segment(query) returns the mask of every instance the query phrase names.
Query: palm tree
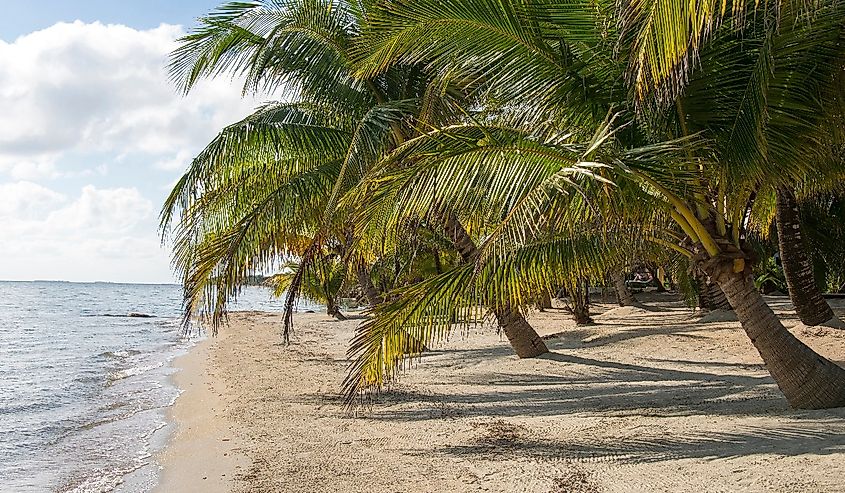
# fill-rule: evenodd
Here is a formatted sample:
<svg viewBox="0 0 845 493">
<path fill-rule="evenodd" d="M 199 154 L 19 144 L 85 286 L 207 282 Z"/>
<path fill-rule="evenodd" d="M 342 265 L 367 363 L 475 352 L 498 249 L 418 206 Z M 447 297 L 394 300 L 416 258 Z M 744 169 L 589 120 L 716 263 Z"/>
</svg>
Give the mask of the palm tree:
<svg viewBox="0 0 845 493">
<path fill-rule="evenodd" d="M 569 297 L 572 305 L 571 309 L 576 323 L 576 325 L 588 325 L 595 322 L 590 315 L 590 300 L 589 291 L 590 285 L 589 278 L 577 279 L 571 283 L 568 289 L 570 293 Z"/>
<path fill-rule="evenodd" d="M 758 188 L 786 185 L 811 172 L 819 146 L 817 128 L 843 103 L 835 94 L 842 71 L 845 7 L 837 2 L 816 2 L 812 15 L 787 3 L 760 6 L 756 16 L 732 16 L 733 26 L 709 29 L 710 42 L 697 47 L 699 60 L 696 70 L 685 70 L 686 83 L 651 100 L 640 90 L 631 91 L 625 68 L 627 59 L 643 66 L 644 55 L 673 46 L 662 42 L 654 49 L 636 44 L 647 36 L 625 37 L 624 32 L 647 33 L 657 25 L 654 16 L 630 15 L 618 18 L 613 3 L 508 2 L 423 0 L 389 2 L 371 14 L 371 30 L 367 35 L 372 52 L 360 72 L 371 77 L 395 63 L 422 62 L 483 86 L 500 101 L 505 101 L 528 122 L 553 118 L 574 128 L 593 125 L 607 114 L 629 108 L 628 118 L 613 125 L 613 139 L 622 150 L 649 142 L 657 145 L 674 135 L 685 141 L 686 158 L 645 163 L 610 159 L 600 174 L 620 186 L 628 182 L 662 206 L 663 216 L 675 225 L 667 230 L 662 223 L 648 225 L 655 241 L 684 255 L 721 288 L 780 389 L 794 408 L 819 408 L 845 405 L 845 370 L 813 351 L 789 332 L 763 300 L 750 278 L 752 259 L 742 243 Z M 559 169 L 573 165 L 560 157 L 558 141 L 538 139 L 523 125 L 520 139 L 544 147 L 546 166 Z M 687 39 L 703 40 L 706 23 L 698 19 L 671 40 L 687 49 Z M 623 194 L 628 188 L 615 190 L 626 215 L 635 215 L 642 204 Z M 534 221 L 541 221 L 559 212 L 547 202 L 535 209 Z M 476 163 L 486 157 L 477 149 L 465 150 Z M 440 159 L 455 160 L 459 151 L 446 148 Z M 700 134 L 712 139 L 712 145 L 694 147 Z M 656 75 L 677 69 L 657 64 Z M 641 88 L 646 76 L 636 76 L 634 87 Z M 516 152 L 508 156 L 516 161 L 527 159 Z M 510 180 L 528 179 L 511 175 Z M 476 128 L 491 130 L 481 123 Z"/>
<path fill-rule="evenodd" d="M 731 310 L 732 307 L 725 294 L 717 282 L 707 276 L 706 273 L 700 272 L 696 278 L 697 286 L 697 299 L 699 308 L 703 310 Z"/>
<path fill-rule="evenodd" d="M 780 249 L 780 257 L 791 300 L 799 317 L 803 323 L 810 326 L 823 325 L 844 328 L 843 324 L 835 315 L 827 302 L 822 295 L 815 277 L 812 261 L 808 253 L 808 246 L 802 234 L 801 213 L 794 191 L 789 187 L 784 186 L 777 189 L 776 194 L 777 198 L 776 215 L 778 242 Z"/>
<path fill-rule="evenodd" d="M 845 293 L 845 251 L 841 247 L 845 242 L 845 200 L 843 200 L 841 190 L 816 194 L 801 203 L 801 217 L 802 232 L 809 246 L 818 279 L 824 279 L 827 290 L 837 293 Z"/>
<path fill-rule="evenodd" d="M 611 271 L 610 276 L 613 283 L 617 298 L 617 302 L 620 307 L 631 306 L 638 306 L 639 303 L 626 285 L 626 276 L 624 268 L 620 268 Z"/>
<path fill-rule="evenodd" d="M 717 3 L 708 1 L 703 3 L 666 5 L 658 2 L 628 2 L 623 5 L 624 18 L 636 49 L 629 75 L 633 78 L 639 96 L 653 91 L 660 97 L 677 97 L 688 82 L 697 57 L 708 39 L 714 35 L 721 22 L 730 22 L 736 31 L 745 31 L 749 24 L 746 20 L 748 5 L 737 1 L 728 10 L 725 2 L 717 9 Z M 826 325 L 842 327 L 842 322 L 835 316 L 819 290 L 812 274 L 806 244 L 801 235 L 798 203 L 794 197 L 793 183 L 775 185 L 777 201 L 777 219 L 781 251 L 781 257 L 790 295 L 800 319 L 807 325 Z M 761 14 L 765 24 L 761 32 L 768 32 L 781 28 L 781 6 L 784 6 L 784 25 L 788 28 L 798 22 L 812 22 L 818 10 L 820 17 L 830 15 L 830 4 L 782 5 L 788 2 L 776 1 L 759 12 L 755 3 L 753 15 Z M 814 128 L 817 137 L 826 134 L 841 141 L 841 105 L 833 105 L 826 113 L 835 123 Z M 724 307 L 726 300 L 716 285 L 706 284 L 704 303 L 713 308 Z M 766 92 L 752 93 L 756 88 L 749 86 L 746 94 L 754 98 L 769 96 Z M 757 59 L 759 65 L 768 63 L 769 54 L 765 54 Z M 827 163 L 823 156 L 817 155 L 824 164 L 841 165 L 841 157 L 836 158 L 840 163 Z M 824 143 L 816 140 L 815 144 L 825 148 Z M 819 174 L 814 174 L 812 179 L 817 180 Z M 769 7 L 777 14 L 772 16 Z M 820 77 L 830 77 L 829 73 Z"/>
<path fill-rule="evenodd" d="M 584 279 L 601 277 L 611 266 L 618 265 L 628 250 L 641 248 L 641 226 L 621 223 L 612 227 L 606 222 L 601 229 L 595 221 L 602 210 L 610 210 L 617 201 L 613 196 L 601 193 L 610 184 L 595 171 L 602 166 L 587 158 L 597 152 L 604 159 L 649 162 L 664 153 L 677 153 L 674 147 L 615 152 L 601 146 L 608 134 L 598 131 L 595 141 L 584 144 L 566 142 L 568 132 L 544 132 L 532 122 L 527 133 L 495 123 L 493 115 L 477 115 L 473 120 L 491 122 L 485 125 L 469 124 L 454 125 L 410 140 L 372 170 L 365 182 L 376 187 L 375 197 L 395 205 L 406 214 L 438 214 L 441 209 L 464 211 L 477 222 L 490 223 L 474 256 L 467 255 L 466 262 L 398 293 L 399 297 L 378 307 L 372 319 L 359 327 L 348 354 L 355 360 L 344 386 L 351 403 L 362 392 L 377 390 L 401 371 L 408 354 L 403 349 L 409 336 L 428 345 L 449 335 L 454 320 L 472 320 L 478 317 L 478 306 L 532 307 L 538 296 L 556 286 L 565 286 L 574 297 L 572 310 L 579 323 L 589 323 Z M 582 190 L 580 194 L 558 193 L 565 185 Z M 536 211 L 552 208 L 552 215 L 538 215 Z M 559 143 L 554 147 L 546 147 L 547 141 Z"/>
<path fill-rule="evenodd" d="M 336 254 L 321 254 L 314 262 L 313 268 L 302 276 L 301 293 L 309 301 L 326 305 L 326 314 L 340 320 L 346 320 L 337 302 L 345 281 L 347 267 Z M 300 264 L 295 261 L 289 261 L 283 265 L 283 271 L 267 279 L 266 284 L 272 288 L 274 295 L 278 297 L 284 296 L 300 268 Z"/>
<path fill-rule="evenodd" d="M 443 79 L 414 64 L 392 66 L 375 77 L 357 77 L 354 73 L 359 32 L 368 14 L 355 2 L 324 0 L 229 2 L 202 19 L 172 55 L 171 74 L 182 89 L 188 92 L 200 78 L 229 72 L 246 77 L 245 92 L 268 87 L 286 94 L 290 101 L 266 106 L 242 122 L 226 128 L 193 162 L 164 205 L 162 227 L 167 232 L 174 217 L 180 216 L 175 232 L 174 264 L 184 275 L 186 318 L 196 311 L 208 312 L 216 326 L 247 275 L 255 270 L 270 269 L 281 259 L 297 255 L 301 260 L 287 286 L 285 338 L 291 326 L 294 301 L 319 252 L 329 242 L 342 242 L 351 246 L 346 255 L 371 305 L 384 299 L 373 284 L 370 270 L 380 251 L 355 224 L 354 214 L 367 199 L 367 192 L 355 187 L 377 159 L 423 129 L 461 116 L 460 105 L 467 96 L 444 85 Z M 494 305 L 492 311 L 520 357 L 534 357 L 548 350 L 519 311 Z M 446 216 L 435 218 L 457 251 L 471 256 L 475 244 L 462 225 Z"/>
</svg>

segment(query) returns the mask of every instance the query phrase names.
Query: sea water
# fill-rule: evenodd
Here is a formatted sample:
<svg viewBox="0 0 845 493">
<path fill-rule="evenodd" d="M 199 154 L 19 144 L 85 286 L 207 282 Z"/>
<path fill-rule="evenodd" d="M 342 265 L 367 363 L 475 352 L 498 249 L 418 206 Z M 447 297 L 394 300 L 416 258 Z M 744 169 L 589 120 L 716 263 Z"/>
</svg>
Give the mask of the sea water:
<svg viewBox="0 0 845 493">
<path fill-rule="evenodd" d="M 154 454 L 165 445 L 168 433 L 167 410 L 179 393 L 168 377 L 175 371 L 170 362 L 187 350 L 200 333 L 186 334 L 180 325 L 181 292 L 178 285 L 44 282 L 0 282 L 0 491 L 21 492 L 49 491 L 72 492 L 148 491 L 155 485 L 159 470 Z M 255 287 L 246 289 L 233 309 L 279 311 L 283 302 L 270 297 L 268 290 Z M 131 313 L 150 317 L 127 316 Z"/>
</svg>

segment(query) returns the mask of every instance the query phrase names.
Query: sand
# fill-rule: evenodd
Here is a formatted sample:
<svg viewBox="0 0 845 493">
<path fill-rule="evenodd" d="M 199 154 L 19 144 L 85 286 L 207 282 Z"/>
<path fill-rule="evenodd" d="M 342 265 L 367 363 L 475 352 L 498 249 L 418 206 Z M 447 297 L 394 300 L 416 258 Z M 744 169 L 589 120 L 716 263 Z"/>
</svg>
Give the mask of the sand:
<svg viewBox="0 0 845 493">
<path fill-rule="evenodd" d="M 226 333 L 215 339 L 206 339 L 193 348 L 188 354 L 177 359 L 175 364 L 181 371 L 175 375 L 175 383 L 183 390 L 170 412 L 170 418 L 177 423 L 174 436 L 157 461 L 163 465 L 163 471 L 157 491 L 163 492 L 200 491 L 211 493 L 232 491 L 235 474 L 248 462 L 237 447 L 239 435 L 233 431 L 235 425 L 228 419 L 225 410 L 229 405 L 222 392 L 228 392 L 227 384 L 211 366 L 211 350 L 221 344 L 226 344 Z"/>
<path fill-rule="evenodd" d="M 338 392 L 347 366 L 345 350 L 358 320 L 338 322 L 318 314 L 298 314 L 293 346 L 280 345 L 280 316 L 260 313 L 237 313 L 221 337 L 207 341 L 178 363 L 183 369 L 178 382 L 185 390 L 172 411 L 179 429 L 162 458 L 164 470 L 160 491 L 311 492 L 612 492 L 845 491 L 845 410 L 790 411 L 737 321 L 700 322 L 700 315 L 665 297 L 646 301 L 646 310 L 598 305 L 597 325 L 576 328 L 562 310 L 532 314 L 531 323 L 545 336 L 552 354 L 541 359 L 518 360 L 492 328 L 480 328 L 436 348 L 370 407 L 354 418 L 345 412 Z M 784 298 L 771 298 L 771 304 L 800 338 L 824 355 L 841 363 L 845 360 L 845 333 L 832 329 L 809 329 L 799 325 Z"/>
</svg>

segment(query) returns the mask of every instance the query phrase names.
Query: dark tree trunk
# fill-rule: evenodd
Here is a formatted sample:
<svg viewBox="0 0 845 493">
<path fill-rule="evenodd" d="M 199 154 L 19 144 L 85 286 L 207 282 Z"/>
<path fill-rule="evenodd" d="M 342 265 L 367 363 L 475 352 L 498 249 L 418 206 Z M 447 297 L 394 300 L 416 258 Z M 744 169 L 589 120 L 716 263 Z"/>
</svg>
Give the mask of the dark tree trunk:
<svg viewBox="0 0 845 493">
<path fill-rule="evenodd" d="M 660 267 L 656 267 L 652 265 L 648 265 L 647 268 L 655 283 L 656 287 L 656 292 L 666 292 L 667 290 L 660 278 Z"/>
<path fill-rule="evenodd" d="M 495 316 L 499 327 L 504 332 L 516 354 L 521 358 L 530 358 L 539 356 L 548 352 L 546 345 L 533 328 L 519 311 L 513 309 L 508 306 L 492 309 Z"/>
<path fill-rule="evenodd" d="M 719 284 L 735 310 L 744 330 L 758 351 L 771 375 L 793 408 L 816 409 L 845 406 L 845 370 L 812 350 L 788 331 L 765 302 L 751 280 L 749 268 L 740 273 L 733 273 L 731 260 L 720 262 L 712 260 L 704 267 L 712 278 Z"/>
<path fill-rule="evenodd" d="M 699 308 L 706 310 L 732 310 L 731 304 L 723 291 L 717 283 L 703 277 L 699 279 Z"/>
<path fill-rule="evenodd" d="M 346 320 L 346 318 L 341 312 L 333 297 L 327 297 L 327 301 L 326 305 L 327 309 L 327 314 L 331 316 L 340 321 Z"/>
<path fill-rule="evenodd" d="M 551 293 L 548 291 L 544 291 L 541 295 L 538 304 L 539 311 L 543 312 L 547 309 L 553 308 L 552 301 Z"/>
<path fill-rule="evenodd" d="M 548 352 L 546 345 L 536 332 L 518 310 L 513 309 L 508 305 L 500 307 L 489 307 L 496 317 L 500 329 L 504 332 L 516 354 L 521 358 L 529 358 L 538 356 Z M 451 240 L 464 262 L 472 262 L 478 254 L 478 249 L 470 236 L 463 227 L 456 216 L 450 213 L 446 217 L 444 226 L 446 234 Z"/>
<path fill-rule="evenodd" d="M 356 272 L 359 284 L 363 291 L 368 303 L 373 307 L 374 307 L 383 301 L 373 283 L 367 266 L 362 262 L 356 266 Z"/>
<path fill-rule="evenodd" d="M 591 324 L 595 321 L 590 317 L 589 302 L 589 282 L 587 279 L 576 282 L 575 287 L 570 294 L 573 314 L 575 319 L 576 325 L 582 325 Z"/>
<path fill-rule="evenodd" d="M 781 261 L 791 300 L 800 319 L 806 325 L 812 326 L 825 324 L 834 321 L 835 316 L 827 302 L 823 297 L 814 277 L 811 259 L 808 255 L 801 231 L 799 207 L 793 192 L 786 188 L 780 188 L 777 192 L 776 220 Z"/>
<path fill-rule="evenodd" d="M 362 262 L 357 265 L 356 270 L 358 281 L 370 306 L 373 308 L 384 301 L 373 283 L 367 266 Z M 405 347 L 404 353 L 408 354 L 418 354 L 428 349 L 423 343 L 409 335 L 403 343 Z"/>
<path fill-rule="evenodd" d="M 620 270 L 614 270 L 611 275 L 616 293 L 618 303 L 620 307 L 629 306 L 639 306 L 639 303 L 626 285 L 624 272 Z"/>
</svg>

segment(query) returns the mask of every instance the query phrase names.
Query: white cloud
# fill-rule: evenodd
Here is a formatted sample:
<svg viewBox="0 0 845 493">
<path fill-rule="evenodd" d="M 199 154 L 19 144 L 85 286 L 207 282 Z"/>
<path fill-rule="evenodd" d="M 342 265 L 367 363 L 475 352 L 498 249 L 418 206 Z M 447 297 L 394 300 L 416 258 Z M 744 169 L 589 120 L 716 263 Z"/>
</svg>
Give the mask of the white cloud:
<svg viewBox="0 0 845 493">
<path fill-rule="evenodd" d="M 154 29 L 142 31 L 119 25 L 88 24 L 78 21 L 73 23 L 62 23 L 21 37 L 10 43 L 0 42 L 0 145 L 0 170 L 17 179 L 55 178 L 63 172 L 54 166 L 58 158 L 67 152 L 136 153 L 150 155 L 150 164 L 170 159 L 170 169 L 175 169 L 177 158 L 197 152 L 223 127 L 250 112 L 258 104 L 255 99 L 241 99 L 239 88 L 225 77 L 200 83 L 190 95 L 183 97 L 168 80 L 166 68 L 167 57 L 182 32 L 179 26 L 163 25 Z"/>
<path fill-rule="evenodd" d="M 0 149 L 0 172 L 5 172 L 12 180 L 35 180 L 49 178 L 57 178 L 61 176 L 56 167 L 55 160 L 55 156 L 49 154 L 37 155 L 31 158 L 27 155 L 5 160 Z"/>
<path fill-rule="evenodd" d="M 191 161 L 195 154 L 187 150 L 182 150 L 172 157 L 160 160 L 155 163 L 156 168 L 168 171 L 176 171 L 185 169 Z"/>
<path fill-rule="evenodd" d="M 183 33 L 180 26 L 163 25 L 151 30 L 79 22 L 61 23 L 7 42 L 0 40 L 0 225 L 0 279 L 48 278 L 77 280 L 164 281 L 171 279 L 167 252 L 160 247 L 156 215 L 167 184 L 224 127 L 251 112 L 264 97 L 241 99 L 241 88 L 226 77 L 200 83 L 187 97 L 179 95 L 166 74 L 167 57 Z"/>
<path fill-rule="evenodd" d="M 45 214 L 66 200 L 64 195 L 32 182 L 22 181 L 21 182 L 0 184 L 0 220 L 7 222 L 11 220 L 25 220 L 37 218 Z"/>
<path fill-rule="evenodd" d="M 148 200 L 142 197 L 138 190 L 133 188 L 120 188 L 100 190 L 89 184 L 82 189 L 80 197 L 67 207 L 53 211 L 47 217 L 46 222 L 50 225 L 64 231 L 73 232 L 84 231 L 88 234 L 95 232 L 104 232 L 112 234 L 132 231 L 142 222 L 153 217 L 153 204 Z"/>
<path fill-rule="evenodd" d="M 4 225 L 4 234 L 0 239 L 0 272 L 4 278 L 22 279 L 41 278 L 67 278 L 70 271 L 77 280 L 125 280 L 160 281 L 169 279 L 167 253 L 161 249 L 156 232 L 156 207 L 135 188 L 99 189 L 90 185 L 83 187 L 76 198 L 70 200 L 64 195 L 31 182 L 0 185 L 0 220 Z"/>
</svg>

